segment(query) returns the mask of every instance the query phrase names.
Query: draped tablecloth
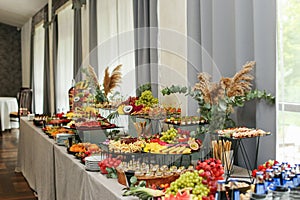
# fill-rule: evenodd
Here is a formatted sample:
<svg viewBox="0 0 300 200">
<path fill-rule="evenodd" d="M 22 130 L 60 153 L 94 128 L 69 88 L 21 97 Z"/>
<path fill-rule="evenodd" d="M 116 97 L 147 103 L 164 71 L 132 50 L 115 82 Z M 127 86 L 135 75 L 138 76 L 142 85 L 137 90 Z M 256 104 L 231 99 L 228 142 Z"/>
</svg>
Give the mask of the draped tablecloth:
<svg viewBox="0 0 300 200">
<path fill-rule="evenodd" d="M 18 110 L 18 106 L 17 99 L 14 97 L 0 97 L 0 114 L 1 120 L 0 118 L 1 124 L 1 130 L 4 131 L 5 129 L 18 128 L 18 125 L 16 125 L 12 126 L 10 122 L 10 118 L 9 114 L 12 112 L 17 112 Z"/>
<path fill-rule="evenodd" d="M 47 135 L 43 134 L 40 128 L 33 126 L 32 122 L 23 117 L 20 121 L 20 129 L 18 149 L 18 155 L 16 171 L 22 172 L 29 184 L 32 189 L 37 192 L 39 200 L 55 199 L 56 194 L 55 191 L 54 172 L 55 174 L 54 163 L 54 141 L 49 139 Z"/>
<path fill-rule="evenodd" d="M 85 170 L 85 166 L 77 159 L 72 155 L 67 153 L 66 147 L 57 145 L 54 141 L 44 134 L 41 129 L 36 127 L 24 117 L 22 119 L 21 117 L 17 167 L 16 169 L 22 172 L 29 184 L 31 188 L 37 191 L 38 197 L 39 200 L 51 200 L 55 199 L 60 200 L 72 200 L 76 199 L 89 200 L 96 200 L 100 199 L 115 200 L 121 199 L 128 200 L 135 200 L 138 198 L 132 197 L 123 197 L 122 192 L 123 186 L 118 183 L 116 179 L 108 179 L 98 172 L 90 172 Z"/>
<path fill-rule="evenodd" d="M 74 155 L 67 154 L 66 147 L 56 146 L 54 147 L 55 161 L 55 171 L 56 189 L 57 199 L 71 200 L 78 199 L 87 199 L 91 200 L 95 199 L 107 199 L 111 200 L 126 199 L 135 199 L 132 197 L 122 197 L 122 189 L 125 187 L 118 183 L 116 179 L 108 179 L 104 176 L 98 172 L 90 172 L 85 170 L 85 165 L 81 164 L 79 160 L 74 159 Z"/>
</svg>

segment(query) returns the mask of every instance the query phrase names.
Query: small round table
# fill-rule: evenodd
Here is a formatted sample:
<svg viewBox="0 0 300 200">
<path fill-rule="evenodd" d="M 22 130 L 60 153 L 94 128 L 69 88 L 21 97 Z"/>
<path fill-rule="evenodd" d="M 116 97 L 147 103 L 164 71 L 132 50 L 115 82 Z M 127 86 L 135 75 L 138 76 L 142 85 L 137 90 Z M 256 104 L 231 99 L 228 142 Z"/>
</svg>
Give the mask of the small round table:
<svg viewBox="0 0 300 200">
<path fill-rule="evenodd" d="M 9 116 L 11 112 L 17 112 L 18 110 L 18 106 L 17 99 L 14 97 L 0 97 L 0 115 L 1 131 L 4 131 L 5 129 L 18 128 L 18 125 L 16 125 L 12 126 L 10 122 L 10 116 Z"/>
</svg>

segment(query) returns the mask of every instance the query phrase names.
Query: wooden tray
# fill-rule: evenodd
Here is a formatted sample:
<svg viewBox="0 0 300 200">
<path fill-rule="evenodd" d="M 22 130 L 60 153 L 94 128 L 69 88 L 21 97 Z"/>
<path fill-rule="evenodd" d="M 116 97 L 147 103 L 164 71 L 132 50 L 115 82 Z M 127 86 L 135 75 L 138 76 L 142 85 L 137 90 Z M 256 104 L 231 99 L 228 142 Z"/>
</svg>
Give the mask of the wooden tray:
<svg viewBox="0 0 300 200">
<path fill-rule="evenodd" d="M 180 175 L 178 174 L 171 174 L 173 175 L 163 176 L 158 177 L 156 176 L 136 176 L 139 182 L 140 181 L 144 181 L 146 182 L 146 186 L 152 186 L 153 184 L 159 186 L 159 185 L 168 183 L 169 184 L 177 179 Z M 116 170 L 117 172 L 118 178 L 118 182 L 123 185 L 126 186 L 127 186 L 127 184 L 125 174 L 124 172 L 117 168 Z"/>
</svg>

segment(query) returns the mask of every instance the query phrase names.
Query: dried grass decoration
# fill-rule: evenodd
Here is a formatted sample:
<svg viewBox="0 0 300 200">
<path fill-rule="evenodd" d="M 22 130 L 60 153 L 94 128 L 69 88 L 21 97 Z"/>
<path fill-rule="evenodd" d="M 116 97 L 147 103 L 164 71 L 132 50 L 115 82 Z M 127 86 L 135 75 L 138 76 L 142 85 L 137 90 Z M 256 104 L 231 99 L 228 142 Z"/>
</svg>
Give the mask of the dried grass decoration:
<svg viewBox="0 0 300 200">
<path fill-rule="evenodd" d="M 116 86 L 118 86 L 121 81 L 122 76 L 121 69 L 122 65 L 117 65 L 119 66 L 115 67 L 110 76 L 109 69 L 109 67 L 108 66 L 105 70 L 104 81 L 103 79 L 104 93 L 107 98 L 107 96 Z"/>
<path fill-rule="evenodd" d="M 246 100 L 244 97 L 251 91 L 252 87 L 252 80 L 255 78 L 250 74 L 253 69 L 255 65 L 255 61 L 251 61 L 246 63 L 239 72 L 236 73 L 232 78 L 226 77 L 222 77 L 219 82 L 212 82 L 211 79 L 212 79 L 210 75 L 206 73 L 199 73 L 198 78 L 199 82 L 194 85 L 194 90 L 201 92 L 203 102 L 199 102 L 200 111 L 201 115 L 210 123 L 211 130 L 228 127 L 235 126 L 234 121 L 230 118 L 230 114 L 234 111 L 233 107 L 238 106 L 240 102 Z"/>
<path fill-rule="evenodd" d="M 244 96 L 251 91 L 252 87 L 252 83 L 251 83 L 254 78 L 250 73 L 253 69 L 255 65 L 255 61 L 251 61 L 246 63 L 239 72 L 236 73 L 233 78 L 224 77 L 219 81 L 221 82 L 217 83 L 211 82 L 211 76 L 205 72 L 198 75 L 199 82 L 194 85 L 194 90 L 198 90 L 202 93 L 205 103 L 214 104 L 218 104 L 220 99 L 224 99 L 225 96 L 230 97 L 240 96 Z"/>
<path fill-rule="evenodd" d="M 110 75 L 109 71 L 109 67 L 106 68 L 105 71 L 103 82 L 103 87 L 100 85 L 96 74 L 93 67 L 89 65 L 88 65 L 86 69 L 82 71 L 85 73 L 89 83 L 90 87 L 93 88 L 96 93 L 95 98 L 96 103 L 97 103 L 96 107 L 105 107 L 109 106 L 108 94 L 112 92 L 113 89 L 117 86 L 118 86 L 121 81 L 122 74 L 121 73 L 121 69 L 122 65 L 119 65 L 115 67 Z"/>
<path fill-rule="evenodd" d="M 100 90 L 100 87 L 98 79 L 93 67 L 90 65 L 88 65 L 87 68 L 87 73 L 86 73 L 89 83 L 90 87 L 92 83 L 92 85 L 95 90 Z"/>
<path fill-rule="evenodd" d="M 250 62 L 246 63 L 239 72 L 236 73 L 233 78 L 223 78 L 221 79 L 220 84 L 223 85 L 224 88 L 226 92 L 226 96 L 230 97 L 237 96 L 245 96 L 246 94 L 247 93 L 251 91 L 252 87 L 252 80 L 255 78 L 250 74 L 253 69 L 255 65 L 255 62 L 253 61 Z"/>
<path fill-rule="evenodd" d="M 178 93 L 188 95 L 197 101 L 201 117 L 206 121 L 207 125 L 199 127 L 199 133 L 213 132 L 217 130 L 231 127 L 235 127 L 235 122 L 229 117 L 234 110 L 234 107 L 243 107 L 246 101 L 249 101 L 255 99 L 260 100 L 262 99 L 271 104 L 275 104 L 275 98 L 273 95 L 257 89 L 252 90 L 252 82 L 254 78 L 251 73 L 256 63 L 252 60 L 241 67 L 243 68 L 231 78 L 227 77 L 223 77 L 219 82 L 212 82 L 212 76 L 206 73 L 202 73 L 198 74 L 198 81 L 193 88 L 184 86 L 184 87 L 172 85 L 172 86 L 164 88 L 161 91 L 163 95 L 168 95 Z"/>
</svg>

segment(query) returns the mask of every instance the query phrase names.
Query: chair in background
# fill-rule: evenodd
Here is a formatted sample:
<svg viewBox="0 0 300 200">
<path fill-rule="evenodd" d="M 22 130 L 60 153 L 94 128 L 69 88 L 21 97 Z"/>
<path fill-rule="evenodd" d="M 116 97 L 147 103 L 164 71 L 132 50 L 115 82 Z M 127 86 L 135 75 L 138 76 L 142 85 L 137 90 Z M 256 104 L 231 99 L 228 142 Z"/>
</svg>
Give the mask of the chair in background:
<svg viewBox="0 0 300 200">
<path fill-rule="evenodd" d="M 10 120 L 11 122 L 15 122 L 19 123 L 20 121 L 20 117 L 23 116 L 27 116 L 27 114 L 31 113 L 32 109 L 32 89 L 28 88 L 21 88 L 17 95 L 18 105 L 18 111 L 16 112 L 11 112 L 10 115 Z"/>
</svg>

